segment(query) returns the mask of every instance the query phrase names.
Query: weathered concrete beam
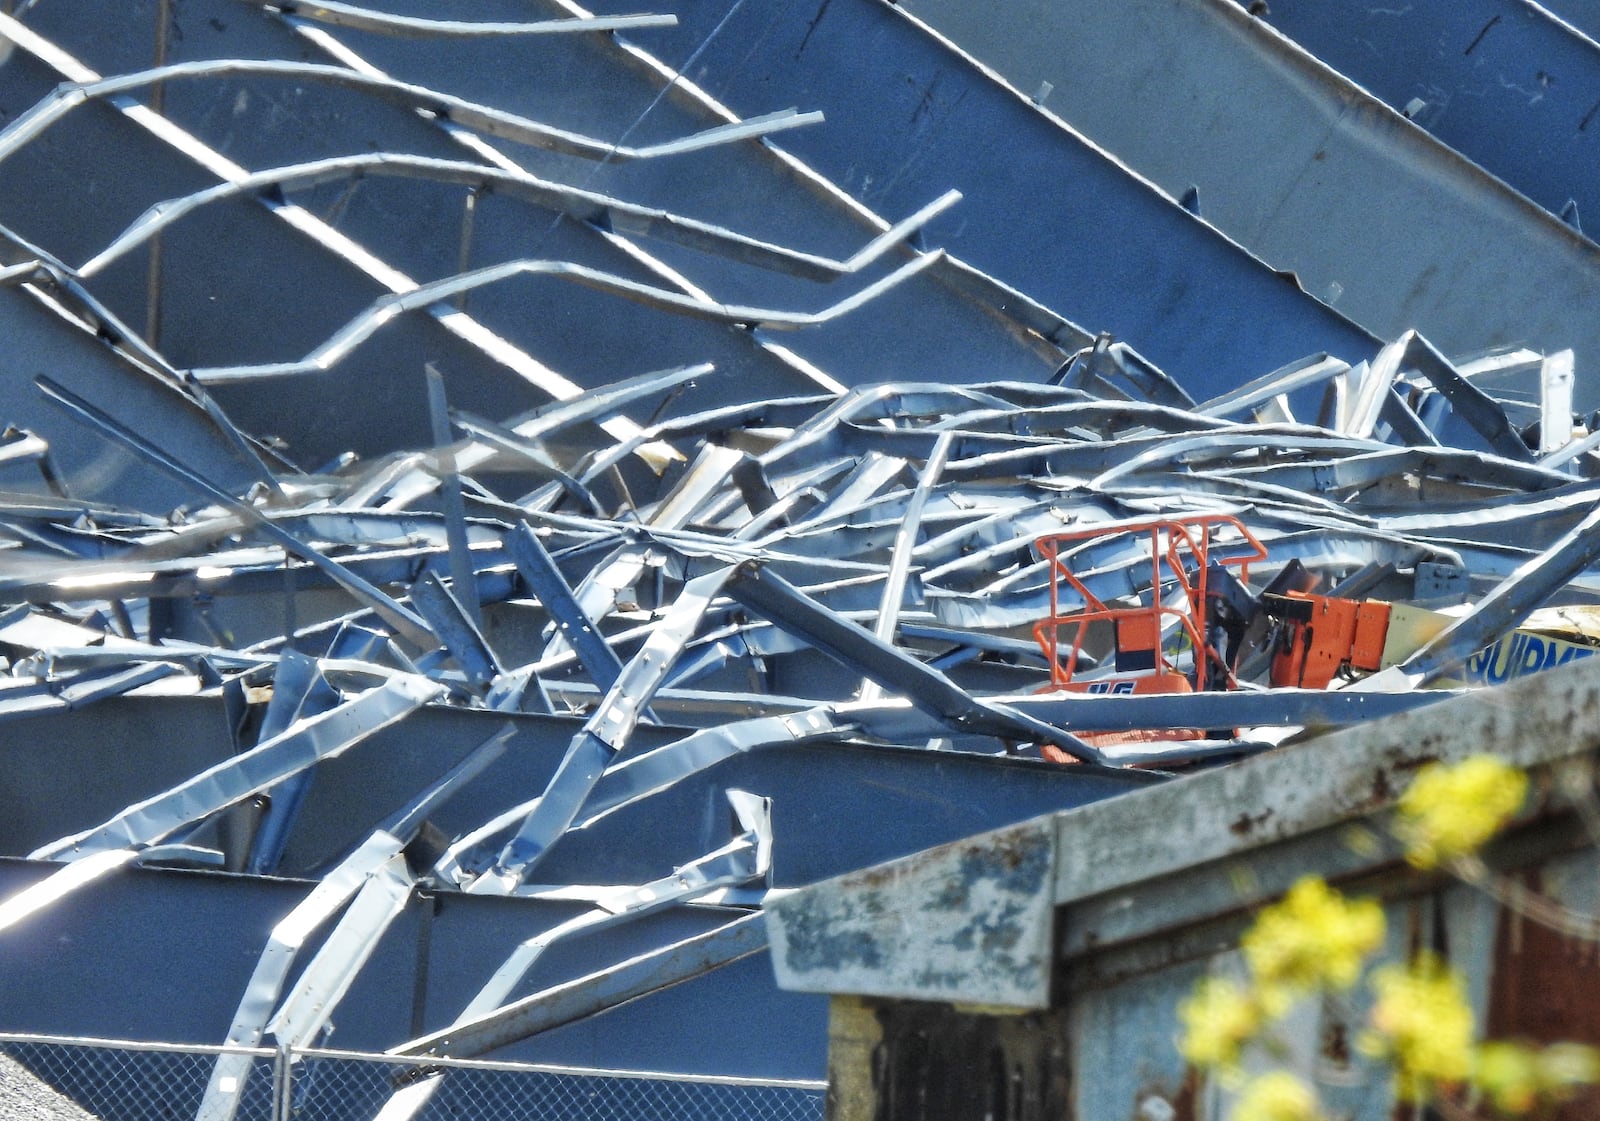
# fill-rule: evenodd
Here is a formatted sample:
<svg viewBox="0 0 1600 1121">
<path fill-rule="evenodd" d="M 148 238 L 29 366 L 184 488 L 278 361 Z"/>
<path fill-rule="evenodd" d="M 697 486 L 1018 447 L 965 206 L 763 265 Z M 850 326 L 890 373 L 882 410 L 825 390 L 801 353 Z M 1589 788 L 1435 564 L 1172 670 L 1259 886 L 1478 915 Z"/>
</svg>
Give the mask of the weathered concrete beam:
<svg viewBox="0 0 1600 1121">
<path fill-rule="evenodd" d="M 1396 863 L 1397 852 L 1381 845 L 1363 852 L 1328 842 L 1329 830 L 1386 810 L 1423 764 L 1490 752 L 1520 767 L 1535 768 L 1600 747 L 1600 665 L 1590 661 L 1316 738 L 1227 767 L 1161 785 L 1112 801 L 1035 819 L 802 889 L 769 905 L 773 959 L 780 986 L 790 989 L 1023 1008 L 1050 1007 L 1057 973 L 1051 946 L 1070 958 L 1240 909 L 1283 890 L 1296 874 L 1313 869 L 1348 874 Z M 1274 858 L 1253 861 L 1246 888 L 1229 869 L 1272 846 Z M 1278 849 L 1292 841 L 1303 850 L 1285 860 Z"/>
</svg>

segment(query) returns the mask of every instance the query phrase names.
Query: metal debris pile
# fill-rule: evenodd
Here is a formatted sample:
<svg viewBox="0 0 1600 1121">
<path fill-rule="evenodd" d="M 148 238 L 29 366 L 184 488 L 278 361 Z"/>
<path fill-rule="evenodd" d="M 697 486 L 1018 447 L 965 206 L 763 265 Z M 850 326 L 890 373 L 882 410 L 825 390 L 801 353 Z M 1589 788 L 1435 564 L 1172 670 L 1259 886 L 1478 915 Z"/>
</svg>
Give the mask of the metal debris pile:
<svg viewBox="0 0 1600 1121">
<path fill-rule="evenodd" d="M 704 726 L 665 754 L 707 760 L 777 739 L 855 738 L 1019 753 L 1050 743 L 1083 761 L 1118 762 L 1073 734 L 1095 723 L 1040 692 L 1051 672 L 1029 629 L 1050 615 L 1050 570 L 1036 542 L 1052 535 L 1182 516 L 1230 515 L 1246 525 L 1267 553 L 1250 571 L 1259 589 L 1292 563 L 1309 574 L 1300 584 L 1433 607 L 1473 606 L 1436 639 L 1377 681 L 1396 693 L 1431 683 L 1545 604 L 1587 603 L 1595 591 L 1594 436 L 1528 437 L 1570 415 L 1493 399 L 1477 386 L 1493 373 L 1561 374 L 1563 361 L 1519 354 L 1456 367 L 1411 335 L 1361 369 L 1320 357 L 1197 406 L 1118 345 L 1084 350 L 1051 385 L 875 385 L 833 395 L 740 404 L 659 423 L 612 447 L 570 454 L 569 432 L 716 374 L 703 366 L 645 375 L 510 419 L 438 415 L 453 443 L 318 475 L 266 474 L 250 494 L 228 494 L 89 403 L 46 383 L 43 391 L 112 441 L 211 501 L 172 513 L 111 507 L 68 496 L 10 498 L 3 509 L 6 676 L 0 715 L 77 708 L 125 692 L 193 693 L 234 687 L 269 711 L 259 741 L 357 698 L 388 697 L 386 720 L 415 705 L 586 716 L 585 730 L 525 821 L 474 841 L 486 858 L 457 867 L 454 886 L 513 890 L 581 809 L 641 722 Z M 1104 602 L 1150 599 L 1149 560 L 1135 541 L 1113 541 L 1089 561 L 1082 586 Z M 1243 697 L 1193 697 L 1188 706 L 1247 707 L 1252 718 L 1202 724 L 1294 728 L 1332 702 L 1240 681 Z M 188 805 L 178 816 L 117 828 L 118 843 L 149 846 L 205 820 Z M 298 756 L 228 792 L 230 801 L 274 788 L 312 760 Z M 49 463 L 40 442 L 15 432 L 13 462 Z M 1296 422 L 1291 399 L 1310 396 L 1328 425 Z M 1441 446 L 1438 438 L 1461 431 L 1493 451 Z M 85 852 L 82 836 L 36 854 Z M 1129 371 L 1160 392 L 1132 395 Z M 1224 532 L 1215 549 L 1243 548 Z"/>
<path fill-rule="evenodd" d="M 1116 203 L 1160 223 L 1172 300 L 1133 261 L 1115 296 L 1159 322 L 1173 371 L 1049 308 L 1120 263 L 1038 251 L 1015 233 L 1015 210 L 963 200 L 922 163 L 893 178 L 921 207 L 891 221 L 766 137 L 817 122 L 810 112 L 741 116 L 615 31 L 673 27 L 672 18 L 574 19 L 569 26 L 441 24 L 340 6 L 216 3 L 154 64 L 88 60 L 107 43 L 46 2 L 0 18 L 10 53 L 0 60 L 0 324 L 10 342 L 0 455 L 0 717 L 93 777 L 79 794 L 13 736 L 1 836 L 0 945 L 15 953 L 36 920 L 116 941 L 83 901 L 128 880 L 196 866 L 240 874 L 204 880 L 216 963 L 169 962 L 202 1025 L 150 1031 L 301 1047 L 325 1040 L 338 1013 L 348 1039 L 409 1054 L 484 1055 L 635 1001 L 763 948 L 759 906 L 774 893 L 981 830 L 1276 746 L 1305 729 L 1360 721 L 1587 654 L 1600 576 L 1600 424 L 1575 407 L 1573 355 L 1513 349 L 1452 362 L 1414 332 L 1383 347 L 1042 118 L 975 68 L 938 70 L 1021 135 L 1120 177 Z M 506 42 L 618 97 L 560 128 L 535 113 L 589 112 L 561 89 L 505 88 L 502 106 L 403 76 L 465 82 L 515 56 Z M 394 1013 L 397 928 L 437 922 L 478 948 L 463 965 L 447 938 L 412 937 L 417 1005 Z M 231 1117 L 248 1071 L 227 1059 L 213 1072 L 202 1117 Z M 1330 640 L 1319 611 L 1369 625 L 1378 604 L 1396 641 Z M 61 154 L 93 150 L 144 174 L 86 178 Z M 390 1119 L 423 1110 L 438 1072 L 396 1091 Z M 613 1048 L 677 1044 L 679 1011 Z M 1254 293 L 1219 327 L 1205 284 Z M 765 992 L 750 1003 L 784 1041 L 801 1033 Z M 347 108 L 308 116 L 291 104 L 312 86 Z M 1324 352 L 1271 371 L 1286 334 Z M 925 245 L 946 230 L 995 274 Z M 53 1016 L 52 995 L 27 992 L 9 1014 Z M 695 1008 L 720 1023 L 745 1002 L 711 996 Z M 726 1039 L 682 1060 L 720 1070 Z M 317 882 L 276 911 L 283 877 Z M 105 1005 L 135 1023 L 140 998 L 108 995 Z M 1000 275 L 1024 260 L 1037 289 Z M 858 4 L 853 18 L 903 18 Z"/>
<path fill-rule="evenodd" d="M 115 444 L 194 489 L 200 501 L 176 512 L 128 510 L 62 494 L 6 498 L 0 718 L 85 710 L 119 696 L 231 696 L 238 752 L 102 821 L 79 821 L 27 855 L 70 864 L 0 905 L 6 927 L 131 863 L 197 863 L 272 874 L 293 844 L 298 809 L 319 767 L 416 711 L 567 717 L 571 737 L 538 748 L 561 756 L 543 786 L 500 790 L 496 811 L 444 836 L 428 820 L 442 801 L 494 763 L 517 727 L 505 725 L 390 817 L 346 824 L 370 838 L 350 851 L 298 852 L 295 868 L 320 870 L 324 887 L 284 922 L 298 929 L 328 920 L 356 893 L 373 899 L 280 1004 L 289 962 L 268 950 L 236 1015 L 229 1041 L 316 1041 L 336 1003 L 319 998 L 360 971 L 389 906 L 421 879 L 437 891 L 541 897 L 550 851 L 618 811 L 660 800 L 728 758 L 802 744 L 875 744 L 948 758 L 971 752 L 1180 767 L 1260 749 L 1309 724 L 1346 723 L 1443 695 L 1418 691 L 1542 606 L 1591 603 L 1596 590 L 1595 438 L 1567 429 L 1544 450 L 1528 434 L 1558 414 L 1489 397 L 1479 384 L 1509 370 L 1560 384 L 1563 362 L 1513 354 L 1456 368 L 1411 335 L 1362 368 L 1314 358 L 1198 406 L 1121 346 L 1087 348 L 1051 384 L 875 385 L 837 394 L 739 404 L 660 422 L 615 446 L 574 452 L 566 434 L 716 373 L 700 366 L 639 377 L 519 416 L 491 420 L 438 409 L 448 443 L 317 475 L 270 473 L 247 493 L 227 493 L 91 404 L 47 383 L 43 391 Z M 1248 574 L 1255 591 L 1292 567 L 1323 587 L 1431 607 L 1472 606 L 1398 665 L 1343 690 L 1271 689 L 1256 681 L 1175 696 L 1086 696 L 1057 690 L 1032 627 L 1050 614 L 1050 569 L 1037 542 L 1065 532 L 1223 514 L 1239 520 L 1266 550 Z M 687 901 L 758 905 L 789 839 L 772 821 L 785 789 L 726 791 L 737 825 L 730 845 L 660 868 L 661 879 L 622 885 L 595 871 L 597 909 L 544 933 L 514 953 L 453 1023 L 401 1048 L 460 1047 L 506 1015 L 517 987 L 549 941 Z M 1081 567 L 1082 587 L 1107 604 L 1150 601 L 1151 558 L 1135 538 L 1106 537 Z M 716 929 L 730 956 L 751 951 L 749 924 L 737 916 Z M 48 448 L 16 432 L 11 446 L 49 483 Z M 1435 443 L 1460 424 L 1492 453 Z M 1103 729 L 1158 731 L 1112 747 L 1092 744 Z M 1211 556 L 1243 548 L 1238 536 L 1218 532 Z M 1294 420 L 1303 398 L 1327 423 Z M 432 834 L 420 868 L 415 847 L 427 824 Z"/>
</svg>

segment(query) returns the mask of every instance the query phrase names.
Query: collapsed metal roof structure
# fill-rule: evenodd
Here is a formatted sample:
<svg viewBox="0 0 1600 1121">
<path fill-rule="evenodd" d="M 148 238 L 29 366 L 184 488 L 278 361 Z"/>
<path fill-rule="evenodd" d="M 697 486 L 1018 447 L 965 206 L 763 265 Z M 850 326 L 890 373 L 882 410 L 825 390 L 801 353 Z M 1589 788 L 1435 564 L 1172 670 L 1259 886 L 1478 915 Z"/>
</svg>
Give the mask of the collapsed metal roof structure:
<svg viewBox="0 0 1600 1121">
<path fill-rule="evenodd" d="M 37 0 L 0 15 L 0 312 L 6 432 L 0 451 L 1 684 L 0 1030 L 116 1033 L 194 1042 L 321 1041 L 418 1054 L 506 1054 L 667 1070 L 808 1075 L 822 1070 L 822 1001 L 772 989 L 758 907 L 775 892 L 1273 747 L 1302 730 L 1415 708 L 1466 684 L 1457 667 L 1540 609 L 1581 608 L 1600 592 L 1597 436 L 1584 383 L 1585 285 L 1592 243 L 1474 170 L 1454 195 L 1507 217 L 1512 255 L 1558 244 L 1537 282 L 1481 291 L 1504 327 L 1442 344 L 1410 329 L 1414 307 L 1389 291 L 1392 319 L 1352 321 L 1215 228 L 896 6 L 879 0 L 665 4 L 649 15 L 507 0 L 447 21 L 431 5 L 169 0 L 116 6 Z M 1266 551 L 1250 568 L 1248 595 L 1297 566 L 1339 593 L 1460 611 L 1383 671 L 1341 690 L 1269 687 L 1240 668 L 1238 687 L 1139 697 L 1049 691 L 1059 661 L 1029 631 L 1068 606 L 1040 540 L 1087 529 L 1210 517 L 1235 519 Z M 1167 597 L 1138 540 L 1106 536 L 1077 555 L 1078 604 Z M 1483 680 L 1540 667 L 1527 640 L 1466 672 Z M 239 1077 L 218 1067 L 203 1115 L 232 1116 Z M 1387 235 L 1345 233 L 1350 253 L 1385 256 Z M 140 998 L 153 978 L 185 999 L 170 1008 Z M 1219 527 L 1207 547 L 1234 558 L 1246 539 Z M 427 1079 L 391 1109 L 421 1115 Z"/>
</svg>

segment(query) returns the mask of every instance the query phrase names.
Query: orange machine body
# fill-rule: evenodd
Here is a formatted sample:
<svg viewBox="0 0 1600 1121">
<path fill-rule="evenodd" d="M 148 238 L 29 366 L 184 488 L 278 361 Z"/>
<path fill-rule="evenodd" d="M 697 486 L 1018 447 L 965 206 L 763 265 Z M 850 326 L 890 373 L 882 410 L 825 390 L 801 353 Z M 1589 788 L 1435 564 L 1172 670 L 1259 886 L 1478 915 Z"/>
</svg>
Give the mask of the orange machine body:
<svg viewBox="0 0 1600 1121">
<path fill-rule="evenodd" d="M 1270 675 L 1270 685 L 1325 689 L 1338 674 L 1354 671 L 1369 673 L 1380 669 L 1391 615 L 1390 605 L 1378 600 L 1362 601 L 1291 591 L 1283 595 L 1263 597 L 1269 613 L 1285 624 L 1273 658 Z"/>
</svg>

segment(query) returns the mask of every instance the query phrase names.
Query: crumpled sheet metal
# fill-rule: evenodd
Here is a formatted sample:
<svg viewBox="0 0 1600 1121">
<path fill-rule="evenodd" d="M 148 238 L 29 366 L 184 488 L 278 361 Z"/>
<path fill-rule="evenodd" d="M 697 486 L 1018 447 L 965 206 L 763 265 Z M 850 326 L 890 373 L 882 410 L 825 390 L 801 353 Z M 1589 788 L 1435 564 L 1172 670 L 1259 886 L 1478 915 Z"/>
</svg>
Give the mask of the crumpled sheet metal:
<svg viewBox="0 0 1600 1121">
<path fill-rule="evenodd" d="M 953 227 L 968 203 L 943 185 L 878 216 L 813 168 L 754 137 L 825 129 L 805 108 L 741 119 L 640 47 L 603 42 L 655 104 L 672 88 L 672 126 L 627 131 L 548 121 L 391 74 L 340 37 L 534 38 L 526 27 L 385 18 L 350 4 L 300 5 L 296 14 L 206 0 L 249 24 L 265 43 L 313 47 L 319 62 L 186 56 L 107 76 L 93 42 L 69 46 L 1 15 L 0 25 L 29 68 L 0 66 L 0 315 L 44 312 L 80 350 L 88 338 L 105 368 L 79 377 L 73 363 L 40 360 L 6 406 L 28 410 L 0 437 L 0 736 L 7 722 L 125 695 L 201 694 L 226 704 L 234 739 L 226 760 L 165 790 L 133 792 L 110 820 L 64 822 L 32 855 L 73 862 L 24 899 L 0 902 L 12 922 L 135 864 L 197 859 L 270 874 L 302 826 L 298 812 L 317 778 L 420 709 L 480 720 L 542 717 L 562 734 L 542 781 L 499 791 L 500 800 L 444 836 L 431 811 L 472 775 L 427 780 L 403 812 L 355 824 L 362 843 L 300 860 L 324 877 L 300 908 L 284 915 L 239 999 L 229 1041 L 307 1043 L 417 890 L 558 899 L 588 908 L 479 966 L 489 982 L 449 1010 L 459 1021 L 426 1037 L 396 1024 L 397 1051 L 482 1050 L 757 950 L 761 923 L 719 908 L 760 906 L 783 862 L 785 790 L 724 790 L 694 851 L 649 852 L 651 871 L 628 883 L 533 881 L 587 830 L 657 799 L 662 804 L 721 763 L 784 751 L 856 744 L 943 757 L 1037 756 L 1042 743 L 1083 765 L 1051 773 L 1100 778 L 1122 764 L 1128 786 L 1269 749 L 1299 727 L 1357 722 L 1435 699 L 1415 688 L 1525 612 L 1600 596 L 1599 438 L 1571 411 L 1582 356 L 1521 351 L 1454 362 L 1414 332 L 1368 350 L 1357 332 L 1314 307 L 1311 350 L 1277 371 L 1239 369 L 1211 353 L 1198 370 L 1161 370 L 1137 342 L 1093 336 L 1047 303 L 953 260 L 930 231 Z M 1051 675 L 1027 628 L 1045 616 L 1050 574 L 1035 541 L 1072 528 L 1205 513 L 1237 515 L 1268 546 L 1261 582 L 1293 560 L 1336 584 L 1430 606 L 1476 604 L 1413 663 L 1358 690 L 1090 698 L 1039 693 Z M 48 171 L 41 154 L 88 119 L 122 152 L 161 149 L 149 181 L 119 181 L 102 223 L 39 222 L 37 243 L 9 228 L 7 175 Z M 361 154 L 307 159 L 292 148 L 299 124 L 233 142 L 196 116 L 154 108 L 217 82 L 251 91 L 314 82 L 366 106 Z M 264 309 L 203 316 L 182 284 L 216 281 L 216 248 L 192 243 L 221 214 L 259 236 L 263 270 L 280 249 L 318 312 L 287 328 Z M 668 908 L 720 925 L 603 969 L 523 995 L 520 986 L 552 942 L 586 937 Z M 1115 540 L 1085 551 L 1081 578 L 1096 597 L 1148 593 L 1149 556 Z M 1137 729 L 1239 729 L 1235 736 L 1095 748 L 1080 733 Z M 663 192 L 684 179 L 759 185 L 764 206 Z M 225 1119 L 237 1101 L 237 1072 L 219 1065 L 205 1116 Z M 158 479 L 118 488 L 82 468 L 86 457 Z M 386 240 L 389 213 L 417 219 L 417 246 Z M 311 963 L 292 986 L 288 967 L 326 926 Z M 1214 394 L 1219 361 L 1240 384 Z"/>
<path fill-rule="evenodd" d="M 1373 379 L 1423 405 L 1444 392 L 1425 367 L 1445 360 L 1407 338 L 1371 371 L 1337 370 L 1354 394 L 1327 394 L 1333 425 L 1302 424 L 1277 397 L 1271 421 L 1095 396 L 1078 387 L 1002 383 L 962 388 L 890 385 L 675 418 L 642 428 L 638 438 L 677 450 L 684 466 L 660 476 L 619 473 L 617 452 L 535 443 L 564 477 L 508 491 L 489 458 L 461 475 L 464 523 L 426 507 L 448 455 L 421 456 L 374 488 L 364 464 L 280 483 L 167 523 L 153 510 L 108 517 L 96 555 L 69 558 L 22 535 L 7 553 L 15 599 L 0 631 L 15 687 L 0 692 L 0 719 L 86 685 L 76 704 L 115 689 L 231 690 L 277 707 L 237 759 L 34 855 L 59 859 L 104 851 L 117 868 L 163 838 L 183 836 L 256 792 L 278 789 L 419 704 L 487 708 L 534 704 L 530 690 L 588 711 L 567 764 L 478 828 L 446 839 L 433 867 L 407 868 L 388 841 L 389 869 L 360 896 L 356 881 L 318 907 L 319 922 L 347 909 L 300 985 L 285 996 L 267 979 L 234 1029 L 255 1040 L 276 1029 L 306 1043 L 360 970 L 420 875 L 436 889 L 524 895 L 531 872 L 564 835 L 666 791 L 734 754 L 811 741 L 861 741 L 1003 754 L 1080 741 L 1073 729 L 1241 727 L 1238 740 L 1084 752 L 1095 762 L 1201 766 L 1264 750 L 1300 725 L 1353 722 L 1427 703 L 1414 685 L 1461 653 L 1450 634 L 1508 627 L 1533 606 L 1598 591 L 1590 453 L 1503 458 L 1490 450 L 1409 443 L 1367 407 Z M 1228 512 L 1247 520 L 1270 549 L 1257 581 L 1296 557 L 1332 584 L 1370 572 L 1390 590 L 1411 587 L 1419 566 L 1459 573 L 1458 598 L 1478 603 L 1415 662 L 1348 694 L 1272 692 L 1144 698 L 1053 698 L 1036 694 L 1048 673 L 1016 627 L 1042 615 L 1048 573 L 1032 541 L 1060 529 L 1184 512 Z M 464 541 L 482 626 L 469 647 L 396 625 L 324 568 L 292 559 L 314 549 L 336 554 L 338 569 L 379 574 L 384 600 L 433 620 L 452 586 L 451 537 Z M 608 1000 L 606 986 L 551 990 L 561 1014 L 538 1015 L 509 985 L 469 1006 L 475 1033 L 497 1041 L 586 1008 L 577 992 Z M 698 856 L 621 905 L 682 906 L 734 885 L 759 902 L 761 867 L 702 875 Z M 1149 557 L 1112 539 L 1084 555 L 1083 581 L 1106 599 L 1140 592 Z M 232 611 L 301 625 L 234 649 L 198 629 Z M 701 724 L 647 753 L 630 749 L 635 730 L 679 716 L 692 691 Z M 38 542 L 70 529 L 59 506 L 17 503 L 3 515 L 30 525 Z M 537 935 L 500 967 L 512 980 L 561 927 Z M 1480 395 L 1502 418 L 1475 426 L 1485 445 L 1514 426 L 1504 405 Z M 274 942 L 263 957 L 264 976 L 281 977 L 283 947 Z M 570 926 L 572 936 L 607 925 L 605 908 Z M 211 1114 L 225 1116 L 231 1096 L 213 1087 Z M 282 842 L 260 832 L 261 867 Z M 782 853 L 781 828 L 761 842 Z"/>
<path fill-rule="evenodd" d="M 1485 593 L 1557 546 L 1567 559 L 1551 589 L 1515 599 L 1518 610 L 1597 585 L 1589 566 L 1590 453 L 1551 466 L 1506 460 L 1485 449 L 1397 445 L 1375 437 L 1370 411 L 1346 412 L 1341 427 L 1206 418 L 1206 410 L 1092 399 L 1083 390 L 1001 383 L 982 387 L 886 386 L 693 415 L 644 429 L 639 439 L 677 448 L 690 467 L 659 479 L 654 497 L 625 482 L 605 451 L 580 454 L 559 469 L 577 488 L 556 480 L 519 494 L 494 492 L 493 458 L 466 476 L 466 534 L 478 608 L 503 619 L 525 618 L 548 639 L 497 654 L 505 626 L 480 633 L 454 620 L 468 641 L 438 642 L 431 627 L 398 629 L 359 602 L 287 634 L 230 649 L 204 630 L 202 612 L 154 634 L 151 605 L 216 609 L 236 586 L 257 616 L 265 599 L 328 594 L 331 574 L 372 572 L 386 587 L 370 602 L 401 618 L 437 618 L 450 581 L 448 518 L 421 508 L 395 509 L 359 465 L 188 515 L 188 525 L 165 528 L 154 511 L 108 519 L 95 555 L 72 563 L 35 542 L 99 520 L 89 507 L 9 504 L 0 517 L 24 527 L 0 577 L 18 605 L 0 639 L 27 643 L 26 619 L 56 619 L 67 642 L 14 651 L 14 673 L 50 682 L 0 694 L 0 712 L 26 710 L 42 692 L 71 700 L 83 674 L 158 666 L 202 689 L 208 676 L 243 673 L 264 682 L 286 649 L 313 649 L 371 684 L 429 675 L 459 704 L 514 704 L 536 680 L 559 696 L 600 698 L 591 723 L 614 754 L 642 708 L 694 681 L 697 686 L 747 670 L 730 706 L 767 692 L 825 704 L 850 698 L 771 688 L 774 672 L 813 653 L 826 620 L 839 658 L 868 658 L 897 685 L 943 672 L 926 666 L 966 633 L 1020 694 L 1034 681 L 1025 642 L 1000 655 L 994 641 L 1043 616 L 1046 574 L 1032 540 L 1066 527 L 1183 510 L 1240 513 L 1268 545 L 1271 567 L 1295 557 L 1335 581 L 1364 566 L 1430 564 L 1461 573 L 1466 592 Z M 746 566 L 738 587 L 794 588 L 814 622 L 798 630 L 779 605 L 712 591 L 669 653 L 649 654 L 687 581 L 726 565 Z M 1425 402 L 1444 379 L 1401 359 L 1420 353 L 1430 369 L 1444 360 L 1408 337 L 1365 374 Z M 1083 579 L 1104 599 L 1138 592 L 1145 567 L 1137 547 L 1102 546 Z M 369 659 L 341 659 L 330 644 L 337 627 L 353 623 L 387 637 Z M 384 478 L 413 507 L 434 489 L 426 462 Z M 956 691 L 930 702 L 957 724 L 962 659 L 951 659 Z M 297 555 L 339 555 L 315 570 L 270 547 L 290 537 Z M 895 645 L 897 615 L 899 647 L 919 660 L 891 673 L 882 644 Z M 1508 410 L 1483 396 L 1501 420 L 1482 426 L 1496 439 L 1513 428 Z M 101 682 L 104 692 L 148 686 L 139 675 Z M 589 652 L 581 659 L 560 634 L 575 626 Z M 646 697 L 620 669 L 643 657 L 631 674 L 651 683 Z M 341 494 L 359 490 L 365 508 L 344 508 Z M 374 582 L 341 577 L 336 584 L 361 590 Z M 762 473 L 755 491 L 743 463 Z M 518 689 L 495 691 L 516 674 Z"/>
</svg>

